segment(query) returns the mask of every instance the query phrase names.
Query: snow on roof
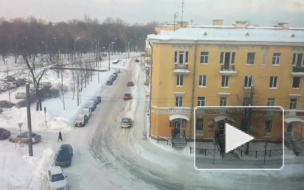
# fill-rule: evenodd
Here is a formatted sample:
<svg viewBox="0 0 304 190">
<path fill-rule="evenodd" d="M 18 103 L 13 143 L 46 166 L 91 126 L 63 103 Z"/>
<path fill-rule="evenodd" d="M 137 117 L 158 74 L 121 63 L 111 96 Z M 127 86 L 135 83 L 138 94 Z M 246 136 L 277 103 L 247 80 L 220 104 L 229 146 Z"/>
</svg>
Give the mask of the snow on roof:
<svg viewBox="0 0 304 190">
<path fill-rule="evenodd" d="M 270 27 L 266 28 L 256 27 L 251 27 L 243 29 L 236 28 L 224 27 L 218 28 L 210 26 L 211 27 L 195 28 L 182 28 L 178 30 L 174 31 L 161 31 L 161 33 L 157 35 L 148 35 L 148 40 L 187 40 L 210 41 L 235 41 L 258 42 L 287 42 L 304 43 L 304 29 L 300 30 L 284 30 Z"/>
</svg>

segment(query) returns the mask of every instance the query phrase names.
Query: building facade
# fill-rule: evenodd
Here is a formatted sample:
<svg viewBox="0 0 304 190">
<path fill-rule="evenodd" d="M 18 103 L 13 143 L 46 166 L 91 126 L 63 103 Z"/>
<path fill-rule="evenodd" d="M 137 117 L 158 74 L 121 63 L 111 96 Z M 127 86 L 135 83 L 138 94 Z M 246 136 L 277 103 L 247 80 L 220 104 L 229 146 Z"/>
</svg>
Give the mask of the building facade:
<svg viewBox="0 0 304 190">
<path fill-rule="evenodd" d="M 267 140 L 275 140 L 282 139 L 282 126 L 289 136 L 303 138 L 302 130 L 304 121 L 304 29 L 290 27 L 285 23 L 281 25 L 272 27 L 256 27 L 248 26 L 246 22 L 237 22 L 232 26 L 223 26 L 219 22 L 212 26 L 203 26 L 183 28 L 175 31 L 164 31 L 157 35 L 149 35 L 147 41 L 152 45 L 151 90 L 151 129 L 150 133 L 152 138 L 164 137 L 172 138 L 172 128 L 178 128 L 179 133 L 185 135 L 187 139 L 193 139 L 195 132 L 198 139 L 213 139 L 214 131 L 220 129 L 224 120 L 228 118 L 241 128 L 241 122 L 227 113 L 214 109 L 197 112 L 194 118 L 194 109 L 198 106 L 247 106 L 251 103 L 250 92 L 252 92 L 252 106 L 281 106 L 284 110 L 284 123 L 280 117 L 271 118 L 265 116 L 263 123 L 258 126 L 251 126 L 260 139 Z"/>
</svg>

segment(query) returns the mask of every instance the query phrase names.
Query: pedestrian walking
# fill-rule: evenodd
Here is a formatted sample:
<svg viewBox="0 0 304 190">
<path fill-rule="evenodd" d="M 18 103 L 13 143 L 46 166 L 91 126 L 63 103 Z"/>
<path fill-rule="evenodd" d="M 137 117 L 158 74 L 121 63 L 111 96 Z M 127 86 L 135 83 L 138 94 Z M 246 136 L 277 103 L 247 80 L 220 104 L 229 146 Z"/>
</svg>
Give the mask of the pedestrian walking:
<svg viewBox="0 0 304 190">
<path fill-rule="evenodd" d="M 62 136 L 62 134 L 60 130 L 59 132 L 58 141 L 59 143 L 59 140 L 63 141 Z"/>
</svg>

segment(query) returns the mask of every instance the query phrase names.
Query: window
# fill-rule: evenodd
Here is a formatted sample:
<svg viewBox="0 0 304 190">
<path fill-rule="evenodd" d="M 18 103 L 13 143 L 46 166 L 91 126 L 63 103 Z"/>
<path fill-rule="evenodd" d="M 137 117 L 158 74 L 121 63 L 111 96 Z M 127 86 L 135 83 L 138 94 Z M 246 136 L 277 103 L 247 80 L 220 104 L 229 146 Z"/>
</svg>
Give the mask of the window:
<svg viewBox="0 0 304 190">
<path fill-rule="evenodd" d="M 207 76 L 205 75 L 200 75 L 199 78 L 199 86 L 202 87 L 206 87 L 207 80 Z"/>
<path fill-rule="evenodd" d="M 247 56 L 247 64 L 250 65 L 254 65 L 255 61 L 255 53 L 248 53 Z"/>
<path fill-rule="evenodd" d="M 275 99 L 273 98 L 268 98 L 267 102 L 267 106 L 275 106 Z"/>
<path fill-rule="evenodd" d="M 235 52 L 221 52 L 220 57 L 220 63 L 221 65 L 226 64 L 230 64 L 234 65 L 235 63 Z"/>
<path fill-rule="evenodd" d="M 177 75 L 177 86 L 183 86 L 183 75 Z"/>
<path fill-rule="evenodd" d="M 198 97 L 197 107 L 198 106 L 205 106 L 205 97 Z"/>
<path fill-rule="evenodd" d="M 250 98 L 243 98 L 243 106 L 250 106 Z"/>
<path fill-rule="evenodd" d="M 291 100 L 290 98 L 290 109 L 296 109 L 297 105 L 297 99 L 296 98 L 292 98 Z"/>
<path fill-rule="evenodd" d="M 277 76 L 271 76 L 270 79 L 269 88 L 274 89 L 278 88 L 277 87 Z"/>
<path fill-rule="evenodd" d="M 208 64 L 208 52 L 201 52 L 201 56 L 200 61 L 201 64 Z"/>
<path fill-rule="evenodd" d="M 246 88 L 250 88 L 252 84 L 252 76 L 245 76 L 244 87 Z"/>
<path fill-rule="evenodd" d="M 303 54 L 293 54 L 293 60 L 292 65 L 295 66 L 300 67 L 304 65 L 304 58 Z"/>
<path fill-rule="evenodd" d="M 196 121 L 196 135 L 203 135 L 204 125 L 204 119 L 202 118 L 197 118 Z"/>
<path fill-rule="evenodd" d="M 175 106 L 178 107 L 182 107 L 183 105 L 183 97 L 179 96 L 176 96 L 176 102 Z"/>
<path fill-rule="evenodd" d="M 294 77 L 293 80 L 292 88 L 300 88 L 300 77 Z"/>
<path fill-rule="evenodd" d="M 189 53 L 186 51 L 187 52 L 181 51 L 175 51 L 174 56 L 174 63 L 183 64 L 188 63 L 188 57 Z"/>
<path fill-rule="evenodd" d="M 264 136 L 267 137 L 271 137 L 272 129 L 272 120 L 267 120 L 266 122 L 265 120 L 264 132 Z"/>
<path fill-rule="evenodd" d="M 222 76 L 222 82 L 221 86 L 224 87 L 229 87 L 229 76 Z"/>
<path fill-rule="evenodd" d="M 274 53 L 273 56 L 272 65 L 279 65 L 280 63 L 280 61 L 281 53 Z"/>
<path fill-rule="evenodd" d="M 221 97 L 220 100 L 220 106 L 227 106 L 227 97 Z"/>
</svg>

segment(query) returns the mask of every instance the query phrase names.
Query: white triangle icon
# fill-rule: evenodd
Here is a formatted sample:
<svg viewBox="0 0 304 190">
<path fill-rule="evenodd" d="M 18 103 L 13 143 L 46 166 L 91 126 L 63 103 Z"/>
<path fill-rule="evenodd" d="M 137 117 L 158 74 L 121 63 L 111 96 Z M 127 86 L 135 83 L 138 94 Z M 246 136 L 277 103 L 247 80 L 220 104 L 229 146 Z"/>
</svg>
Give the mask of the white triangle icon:
<svg viewBox="0 0 304 190">
<path fill-rule="evenodd" d="M 250 135 L 249 135 L 238 129 L 226 123 L 225 124 L 225 153 L 227 153 L 236 148 L 254 139 L 255 138 Z"/>
</svg>

